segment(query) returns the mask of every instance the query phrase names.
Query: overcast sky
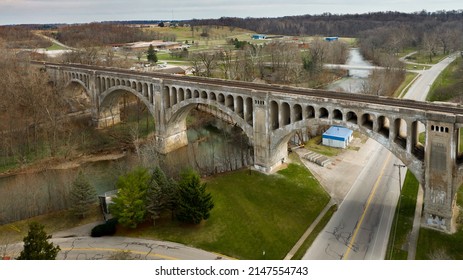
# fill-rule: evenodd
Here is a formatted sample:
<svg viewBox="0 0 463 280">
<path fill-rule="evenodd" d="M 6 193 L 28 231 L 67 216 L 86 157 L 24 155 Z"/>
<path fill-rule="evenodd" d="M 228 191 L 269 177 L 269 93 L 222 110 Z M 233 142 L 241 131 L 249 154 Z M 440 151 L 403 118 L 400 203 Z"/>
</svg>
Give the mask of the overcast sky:
<svg viewBox="0 0 463 280">
<path fill-rule="evenodd" d="M 463 9 L 463 2 L 451 0 L 383 0 L 379 1 L 365 0 L 230 0 L 196 0 L 192 1 L 180 0 L 0 0 L 0 25 L 35 23 L 77 23 L 116 20 L 173 20 L 200 18 L 219 18 L 223 16 L 242 17 L 274 17 L 291 15 L 320 14 L 326 12 L 335 14 L 358 13 L 381 11 L 391 11 L 414 12 L 424 10 L 430 11 L 447 10 L 458 10 Z"/>
</svg>

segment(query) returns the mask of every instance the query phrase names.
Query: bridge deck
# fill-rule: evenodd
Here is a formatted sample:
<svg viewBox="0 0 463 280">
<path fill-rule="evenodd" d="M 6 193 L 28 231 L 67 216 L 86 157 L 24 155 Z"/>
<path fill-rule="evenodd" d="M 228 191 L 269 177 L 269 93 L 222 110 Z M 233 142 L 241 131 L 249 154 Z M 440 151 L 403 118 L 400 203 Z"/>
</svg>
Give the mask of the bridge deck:
<svg viewBox="0 0 463 280">
<path fill-rule="evenodd" d="M 463 116 L 463 106 L 458 104 L 446 103 L 436 103 L 403 99 L 360 94 L 313 89 L 300 88 L 287 86 L 266 84 L 258 84 L 250 82 L 226 80 L 213 78 L 208 78 L 192 76 L 185 76 L 161 73 L 150 73 L 127 70 L 123 69 L 109 68 L 77 64 L 61 64 L 53 63 L 31 62 L 36 65 L 78 69 L 90 71 L 99 71 L 107 73 L 123 74 L 130 75 L 168 80 L 191 82 L 217 86 L 226 86 L 251 90 L 255 90 L 257 95 L 259 92 L 268 92 L 325 98 L 329 98 L 354 102 L 368 103 L 393 107 L 416 109 L 441 113 L 448 113 Z"/>
</svg>

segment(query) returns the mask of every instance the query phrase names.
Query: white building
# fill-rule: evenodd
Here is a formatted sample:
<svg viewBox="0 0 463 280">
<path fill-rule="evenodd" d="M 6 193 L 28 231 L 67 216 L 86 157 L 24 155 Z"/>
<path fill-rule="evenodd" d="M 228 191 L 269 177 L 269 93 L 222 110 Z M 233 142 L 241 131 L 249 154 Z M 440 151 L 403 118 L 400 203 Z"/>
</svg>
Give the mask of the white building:
<svg viewBox="0 0 463 280">
<path fill-rule="evenodd" d="M 343 149 L 347 147 L 352 139 L 353 139 L 353 134 L 352 136 L 353 131 L 344 127 L 338 126 L 331 126 L 322 136 L 322 144 L 326 146 L 334 147 L 339 148 L 343 148 Z"/>
</svg>

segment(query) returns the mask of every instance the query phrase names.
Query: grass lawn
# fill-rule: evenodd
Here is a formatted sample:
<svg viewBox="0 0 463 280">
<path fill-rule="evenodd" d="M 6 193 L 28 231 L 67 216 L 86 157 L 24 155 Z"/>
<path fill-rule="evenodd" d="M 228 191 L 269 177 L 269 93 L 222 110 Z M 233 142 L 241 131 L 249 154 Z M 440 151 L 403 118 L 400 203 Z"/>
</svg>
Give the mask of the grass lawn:
<svg viewBox="0 0 463 280">
<path fill-rule="evenodd" d="M 47 48 L 48 51 L 59 50 L 65 50 L 67 49 L 55 43 L 53 43 L 53 45 Z"/>
<path fill-rule="evenodd" d="M 445 69 L 441 73 L 435 81 L 432 86 L 428 95 L 427 100 L 430 101 L 446 101 L 455 97 L 456 96 L 463 94 L 462 87 L 463 83 L 463 79 L 462 75 L 463 71 L 463 67 L 461 65 L 463 60 L 460 56 Z"/>
<path fill-rule="evenodd" d="M 157 32 L 161 34 L 171 34 L 175 35 L 176 39 L 175 41 L 182 42 L 188 41 L 189 43 L 194 42 L 201 46 L 205 47 L 207 49 L 215 47 L 213 46 L 221 45 L 225 44 L 227 39 L 234 38 L 250 40 L 251 36 L 254 32 L 253 31 L 230 27 L 218 26 L 194 26 L 192 32 L 191 27 L 156 27 L 146 28 L 149 30 Z M 200 36 L 200 34 L 207 30 L 209 37 L 204 37 Z"/>
<path fill-rule="evenodd" d="M 73 216 L 69 210 L 58 211 L 53 213 L 34 217 L 29 219 L 19 221 L 3 225 L 0 225 L 0 244 L 10 244 L 20 242 L 27 235 L 29 223 L 34 221 L 44 225 L 45 227 L 45 231 L 49 234 L 67 229 L 94 222 L 101 221 L 103 222 L 100 206 L 95 204 L 86 218 L 81 220 Z"/>
<path fill-rule="evenodd" d="M 463 221 L 462 213 L 463 201 L 463 188 L 460 186 L 458 193 L 457 204 L 460 208 L 460 215 L 457 220 L 458 226 L 457 232 L 450 235 L 434 230 L 425 228 L 421 228 L 420 231 L 416 256 L 416 260 L 443 259 L 463 260 L 463 227 L 461 226 Z"/>
<path fill-rule="evenodd" d="M 430 66 L 421 65 L 411 64 L 406 64 L 406 70 L 427 70 L 431 68 Z"/>
<path fill-rule="evenodd" d="M 437 55 L 432 57 L 430 62 L 429 55 L 428 53 L 418 51 L 417 53 L 409 57 L 407 60 L 408 61 L 421 64 L 436 64 L 448 55 L 440 54 Z"/>
<path fill-rule="evenodd" d="M 342 152 L 343 150 L 339 148 L 335 148 L 322 145 L 321 142 L 321 137 L 323 137 L 319 135 L 314 137 L 313 137 L 305 144 L 305 148 L 306 148 L 311 151 L 327 156 L 331 157 L 336 156 Z"/>
<path fill-rule="evenodd" d="M 410 86 L 411 82 L 415 79 L 418 74 L 414 73 L 407 72 L 405 78 L 405 79 L 400 86 L 395 92 L 393 95 L 393 97 L 397 97 L 402 98 L 401 94 L 404 89 Z"/>
<path fill-rule="evenodd" d="M 409 171 L 407 171 L 401 194 L 401 198 L 399 214 L 397 216 L 397 210 L 392 224 L 387 253 L 386 254 L 386 259 L 402 260 L 406 260 L 408 255 L 407 246 L 408 240 L 408 236 L 412 229 L 413 225 L 415 210 L 417 193 L 418 193 L 419 184 L 414 175 Z M 397 221 L 397 227 L 395 234 L 394 245 L 392 255 L 391 254 L 392 241 L 394 237 L 394 232 L 396 223 Z"/>
<path fill-rule="evenodd" d="M 181 243 L 241 259 L 283 259 L 300 237 L 329 201 L 329 197 L 316 180 L 306 168 L 298 164 L 292 163 L 285 169 L 273 175 L 266 175 L 258 172 L 243 170 L 229 173 L 207 179 L 207 188 L 212 194 L 215 205 L 208 220 L 196 226 L 187 226 L 171 221 L 169 217 L 156 223 L 156 227 L 145 225 L 136 230 L 123 229 L 117 234 L 144 238 L 168 240 Z"/>
</svg>

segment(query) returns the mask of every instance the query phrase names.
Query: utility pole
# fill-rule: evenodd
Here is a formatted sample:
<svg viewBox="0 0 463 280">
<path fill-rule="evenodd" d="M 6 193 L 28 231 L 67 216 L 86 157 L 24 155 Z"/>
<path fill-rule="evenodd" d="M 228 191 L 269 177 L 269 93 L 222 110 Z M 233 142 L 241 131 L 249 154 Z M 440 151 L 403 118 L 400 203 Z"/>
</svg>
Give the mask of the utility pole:
<svg viewBox="0 0 463 280">
<path fill-rule="evenodd" d="M 393 234 L 392 243 L 391 248 L 390 255 L 389 259 L 392 259 L 396 234 L 399 216 L 400 209 L 401 195 L 402 184 L 401 179 L 401 169 L 406 167 L 405 165 L 401 164 L 394 164 L 394 167 L 398 167 L 399 175 L 399 195 L 397 207 L 396 217 Z"/>
</svg>

